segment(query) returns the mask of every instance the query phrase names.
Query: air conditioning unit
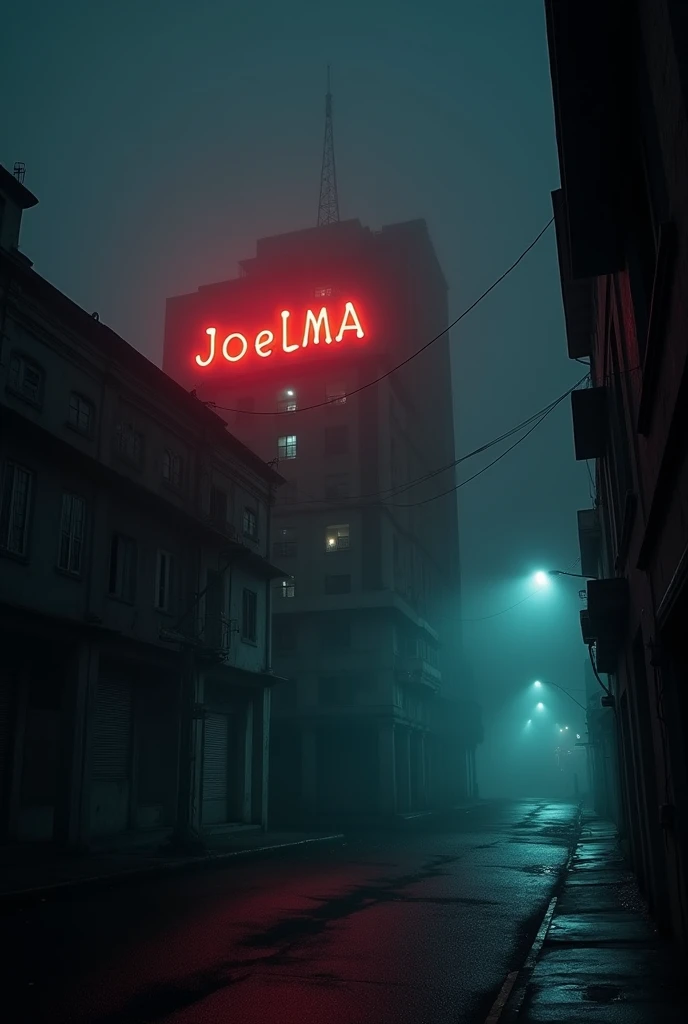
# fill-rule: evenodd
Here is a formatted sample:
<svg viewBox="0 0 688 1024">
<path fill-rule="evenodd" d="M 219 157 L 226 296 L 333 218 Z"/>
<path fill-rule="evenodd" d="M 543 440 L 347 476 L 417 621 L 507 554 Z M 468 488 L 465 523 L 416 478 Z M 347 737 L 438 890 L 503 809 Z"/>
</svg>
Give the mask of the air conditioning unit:
<svg viewBox="0 0 688 1024">
<path fill-rule="evenodd" d="M 607 435 L 607 412 L 606 389 L 601 387 L 574 390 L 571 394 L 575 458 L 580 461 L 600 458 L 605 454 Z"/>
<path fill-rule="evenodd" d="M 624 577 L 596 580 L 589 580 L 587 586 L 588 611 L 592 630 L 596 639 L 604 642 L 620 644 L 625 632 L 627 622 L 629 602 L 628 580 Z"/>
<path fill-rule="evenodd" d="M 580 612 L 580 623 L 583 642 L 588 646 L 594 642 L 596 638 L 592 629 L 589 613 L 587 609 L 582 609 Z"/>
</svg>

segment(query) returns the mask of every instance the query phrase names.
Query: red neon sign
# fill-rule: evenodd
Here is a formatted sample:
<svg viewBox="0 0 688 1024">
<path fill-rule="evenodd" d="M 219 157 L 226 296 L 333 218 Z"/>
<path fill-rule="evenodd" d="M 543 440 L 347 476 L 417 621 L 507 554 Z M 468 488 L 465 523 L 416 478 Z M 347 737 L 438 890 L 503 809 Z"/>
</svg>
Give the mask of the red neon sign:
<svg viewBox="0 0 688 1024">
<path fill-rule="evenodd" d="M 207 354 L 195 354 L 195 363 L 204 369 L 221 358 L 231 364 L 240 363 L 252 349 L 256 356 L 264 359 L 270 357 L 277 349 L 289 354 L 313 345 L 338 343 L 343 340 L 347 332 L 353 331 L 358 339 L 363 339 L 366 335 L 353 302 L 347 301 L 336 333 L 333 337 L 328 309 L 324 305 L 316 315 L 311 308 L 306 311 L 301 341 L 290 329 L 290 311 L 284 309 L 280 314 L 281 326 L 277 329 L 281 340 L 276 344 L 275 332 L 266 328 L 258 331 L 251 343 L 245 333 L 230 332 L 220 341 L 217 327 L 207 327 L 205 332 L 209 339 Z"/>
</svg>

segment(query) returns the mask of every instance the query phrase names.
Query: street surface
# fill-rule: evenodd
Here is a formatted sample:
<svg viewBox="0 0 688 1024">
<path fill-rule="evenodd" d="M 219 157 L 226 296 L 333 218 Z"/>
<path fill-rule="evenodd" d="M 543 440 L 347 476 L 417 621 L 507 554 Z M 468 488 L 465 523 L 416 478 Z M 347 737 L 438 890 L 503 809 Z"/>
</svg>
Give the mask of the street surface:
<svg viewBox="0 0 688 1024">
<path fill-rule="evenodd" d="M 565 864 L 575 832 L 576 808 L 570 804 L 521 801 L 489 804 L 454 814 L 450 820 L 415 822 L 398 832 L 349 836 L 344 840 L 238 860 L 218 868 L 120 884 L 106 891 L 73 893 L 24 909 L 4 909 L 1 918 L 7 1023 L 164 1024 L 447 1024 L 483 1022 L 507 973 L 522 964 Z"/>
</svg>

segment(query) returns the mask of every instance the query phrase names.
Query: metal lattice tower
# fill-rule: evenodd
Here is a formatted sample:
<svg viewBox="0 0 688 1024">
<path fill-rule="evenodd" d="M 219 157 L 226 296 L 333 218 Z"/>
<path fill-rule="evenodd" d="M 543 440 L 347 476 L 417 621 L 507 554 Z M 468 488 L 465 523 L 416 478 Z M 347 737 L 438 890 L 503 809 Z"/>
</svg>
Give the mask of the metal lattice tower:
<svg viewBox="0 0 688 1024">
<path fill-rule="evenodd" d="M 332 100 L 330 88 L 330 68 L 328 64 L 327 73 L 327 88 L 325 114 L 325 127 L 319 201 L 317 226 L 340 222 L 333 135 Z"/>
</svg>

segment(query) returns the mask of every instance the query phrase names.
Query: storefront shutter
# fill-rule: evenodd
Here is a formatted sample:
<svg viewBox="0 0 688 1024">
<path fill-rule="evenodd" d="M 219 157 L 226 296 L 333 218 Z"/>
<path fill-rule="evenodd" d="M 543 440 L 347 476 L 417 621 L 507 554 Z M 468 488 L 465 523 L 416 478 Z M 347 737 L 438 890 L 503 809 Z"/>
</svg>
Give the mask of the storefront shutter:
<svg viewBox="0 0 688 1024">
<path fill-rule="evenodd" d="M 207 712 L 204 724 L 203 772 L 202 801 L 202 824 L 206 826 L 226 822 L 228 817 L 228 715 L 212 712 Z"/>
</svg>

